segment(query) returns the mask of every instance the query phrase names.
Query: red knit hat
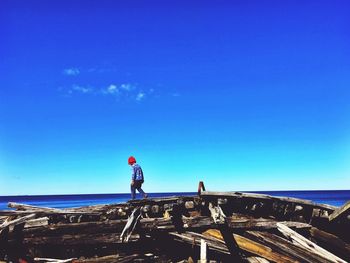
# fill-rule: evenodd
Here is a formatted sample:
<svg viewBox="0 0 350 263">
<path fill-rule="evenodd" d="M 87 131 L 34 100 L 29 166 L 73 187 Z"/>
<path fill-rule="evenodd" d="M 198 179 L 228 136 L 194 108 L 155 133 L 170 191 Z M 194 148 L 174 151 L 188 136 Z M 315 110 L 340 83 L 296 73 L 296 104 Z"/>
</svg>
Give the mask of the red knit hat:
<svg viewBox="0 0 350 263">
<path fill-rule="evenodd" d="M 136 163 L 136 159 L 132 156 L 131 155 L 128 159 L 128 164 L 131 165 L 135 163 Z"/>
</svg>

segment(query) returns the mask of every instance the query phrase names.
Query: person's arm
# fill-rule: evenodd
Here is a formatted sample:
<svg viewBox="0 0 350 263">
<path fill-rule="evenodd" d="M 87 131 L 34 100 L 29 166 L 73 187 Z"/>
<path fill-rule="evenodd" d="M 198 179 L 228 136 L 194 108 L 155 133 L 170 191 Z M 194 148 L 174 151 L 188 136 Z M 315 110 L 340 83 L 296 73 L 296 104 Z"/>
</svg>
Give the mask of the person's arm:
<svg viewBox="0 0 350 263">
<path fill-rule="evenodd" d="M 132 172 L 131 185 L 133 185 L 136 177 L 136 172 L 133 166 L 132 168 Z"/>
</svg>

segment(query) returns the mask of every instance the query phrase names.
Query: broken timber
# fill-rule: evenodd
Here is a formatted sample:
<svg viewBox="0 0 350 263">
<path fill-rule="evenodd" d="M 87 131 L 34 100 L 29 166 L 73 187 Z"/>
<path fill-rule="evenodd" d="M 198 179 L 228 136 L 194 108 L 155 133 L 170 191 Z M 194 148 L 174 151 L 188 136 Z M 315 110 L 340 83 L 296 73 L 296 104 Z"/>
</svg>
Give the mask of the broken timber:
<svg viewBox="0 0 350 263">
<path fill-rule="evenodd" d="M 15 203 L 9 203 L 9 207 L 16 210 L 0 210 L 0 260 L 4 260 L 16 262 L 20 259 L 26 259 L 30 262 L 37 258 L 39 262 L 48 262 L 55 259 L 59 262 L 116 262 L 169 260 L 173 262 L 188 262 L 189 258 L 206 262 L 211 260 L 229 262 L 321 262 L 349 262 L 350 244 L 350 234 L 343 230 L 349 225 L 347 214 L 349 210 L 346 206 L 339 208 L 294 198 L 271 196 L 251 193 L 229 192 L 207 192 L 202 186 L 199 196 L 179 196 L 128 201 L 127 203 L 102 205 L 65 209 L 41 207 Z"/>
</svg>

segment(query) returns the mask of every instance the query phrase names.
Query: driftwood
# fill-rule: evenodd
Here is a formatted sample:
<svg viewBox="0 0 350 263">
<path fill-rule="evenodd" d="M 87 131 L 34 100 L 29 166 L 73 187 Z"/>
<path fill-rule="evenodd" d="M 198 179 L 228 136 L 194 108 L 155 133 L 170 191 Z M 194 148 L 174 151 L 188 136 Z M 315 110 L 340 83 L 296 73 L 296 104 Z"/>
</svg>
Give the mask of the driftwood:
<svg viewBox="0 0 350 263">
<path fill-rule="evenodd" d="M 278 253 L 269 247 L 266 246 L 253 241 L 245 237 L 241 236 L 237 234 L 234 234 L 232 238 L 234 238 L 236 241 L 240 249 L 264 258 L 273 262 L 286 263 L 291 263 L 296 261 L 294 259 L 284 255 Z M 218 230 L 208 230 L 202 234 L 206 236 L 214 237 L 215 238 L 219 240 L 223 240 L 223 238 L 221 234 Z"/>
<path fill-rule="evenodd" d="M 60 263 L 69 263 L 76 259 L 77 258 L 64 259 L 60 259 L 44 258 L 34 258 L 34 261 L 39 262 L 45 262 Z"/>
<path fill-rule="evenodd" d="M 311 252 L 316 253 L 325 258 L 329 260 L 329 262 L 342 263 L 346 263 L 346 261 L 345 261 L 333 254 L 314 243 L 304 237 L 291 229 L 288 227 L 278 222 L 277 227 L 278 225 L 278 230 L 284 235 L 292 240 L 296 245 L 304 248 L 310 251 Z"/>
<path fill-rule="evenodd" d="M 68 211 L 54 210 L 50 211 L 46 210 L 27 210 L 23 211 L 5 210 L 0 210 L 0 215 L 13 216 L 18 216 L 31 214 L 35 214 L 39 216 L 61 215 L 81 215 L 96 216 L 100 216 L 100 214 L 95 212 L 88 212 L 80 211 L 82 212 L 76 211 Z"/>
<path fill-rule="evenodd" d="M 121 234 L 117 233 L 99 233 L 95 234 L 85 234 L 71 235 L 47 236 L 24 237 L 22 242 L 26 245 L 86 245 L 109 244 L 119 244 L 123 243 L 121 239 Z M 133 242 L 139 240 L 139 234 L 129 236 L 128 242 Z"/>
<path fill-rule="evenodd" d="M 248 257 L 247 259 L 246 257 L 246 262 L 251 263 L 268 263 L 271 262 L 265 259 L 266 258 L 256 257 Z"/>
<path fill-rule="evenodd" d="M 274 234 L 266 232 L 256 231 L 248 231 L 243 234 L 247 237 L 255 241 L 270 247 L 270 248 L 279 253 L 290 257 L 295 259 L 300 262 L 308 262 L 312 263 L 316 262 L 323 263 L 329 263 L 329 261 L 323 257 L 318 254 L 305 249 L 305 248 L 296 245 L 288 240 Z"/>
<path fill-rule="evenodd" d="M 111 255 L 100 257 L 91 258 L 74 260 L 74 263 L 113 263 L 117 262 L 120 263 L 127 262 L 131 262 L 136 259 L 140 257 L 140 255 L 138 254 L 133 254 L 131 255 L 125 256 L 115 255 Z"/>
<path fill-rule="evenodd" d="M 333 211 L 338 207 L 324 204 L 318 204 L 311 201 L 306 200 L 302 199 L 287 197 L 279 197 L 262 194 L 251 193 L 233 192 L 219 192 L 203 191 L 202 193 L 201 191 L 201 195 L 204 199 L 217 198 L 227 198 L 244 199 L 265 200 L 278 201 L 288 203 L 292 203 L 302 205 L 310 206 L 314 208 L 319 208 L 334 212 Z"/>
<path fill-rule="evenodd" d="M 341 207 L 335 210 L 329 217 L 329 221 L 336 221 L 337 219 L 345 217 L 350 214 L 350 201 L 349 201 Z"/>
<path fill-rule="evenodd" d="M 38 218 L 29 220 L 26 220 L 24 227 L 25 228 L 40 227 L 47 226 L 49 221 L 49 218 L 47 217 L 42 217 Z"/>
<path fill-rule="evenodd" d="M 0 226 L 0 234 L 2 230 L 7 227 L 12 226 L 13 226 L 24 223 L 25 222 L 30 219 L 34 218 L 37 215 L 33 214 L 30 214 L 13 220 L 6 221 L 2 224 Z"/>
<path fill-rule="evenodd" d="M 319 242 L 328 250 L 338 255 L 342 258 L 347 261 L 350 261 L 350 244 L 347 243 L 338 237 L 330 233 L 321 230 L 314 227 L 313 226 L 310 230 L 310 232 L 311 236 L 317 241 Z"/>
<path fill-rule="evenodd" d="M 10 207 L 17 210 L 0 210 L 0 249 L 0 258 L 9 261 L 18 262 L 19 258 L 29 258 L 32 262 L 35 257 L 48 260 L 56 258 L 67 259 L 78 258 L 72 262 L 109 262 L 154 261 L 165 253 L 169 262 L 190 262 L 189 257 L 195 261 L 201 258 L 203 262 L 212 260 L 236 262 L 315 262 L 324 263 L 349 261 L 350 250 L 348 242 L 350 238 L 345 229 L 347 209 L 329 222 L 328 217 L 338 211 L 335 207 L 317 204 L 304 200 L 256 194 L 232 192 L 227 193 L 209 192 L 203 191 L 200 196 L 188 196 L 135 200 L 120 204 L 99 205 L 65 209 L 59 209 L 14 203 L 9 203 Z"/>
<path fill-rule="evenodd" d="M 141 216 L 140 210 L 142 209 L 140 208 L 135 208 L 129 218 L 120 236 L 120 237 L 121 242 L 128 242 Z"/>
</svg>

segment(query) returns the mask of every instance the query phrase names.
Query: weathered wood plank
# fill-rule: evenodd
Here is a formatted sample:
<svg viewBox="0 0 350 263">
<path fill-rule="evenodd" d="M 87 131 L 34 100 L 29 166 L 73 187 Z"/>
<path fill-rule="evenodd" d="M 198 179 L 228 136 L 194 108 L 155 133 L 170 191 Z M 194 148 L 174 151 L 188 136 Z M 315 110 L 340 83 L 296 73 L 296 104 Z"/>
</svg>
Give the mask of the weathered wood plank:
<svg viewBox="0 0 350 263">
<path fill-rule="evenodd" d="M 46 258 L 34 258 L 34 261 L 39 262 L 46 262 L 61 263 L 67 263 L 71 262 L 77 258 L 62 259 Z"/>
<path fill-rule="evenodd" d="M 180 233 L 176 232 L 169 232 L 169 235 L 175 239 L 175 240 L 183 242 L 192 245 L 200 246 L 201 239 L 205 240 L 210 250 L 213 250 L 220 253 L 227 255 L 231 254 L 230 253 L 225 244 L 224 241 L 220 240 L 194 232 L 187 231 L 187 232 Z"/>
<path fill-rule="evenodd" d="M 332 234 L 316 228 L 312 227 L 310 231 L 311 236 L 317 241 L 322 243 L 334 253 L 335 253 L 346 260 L 346 261 L 350 261 L 350 244 L 347 243 L 338 237 Z"/>
<path fill-rule="evenodd" d="M 115 255 L 111 255 L 100 257 L 90 258 L 74 260 L 74 263 L 116 263 L 116 262 L 120 263 L 127 262 L 131 262 L 141 256 L 138 254 L 133 254 L 131 255 L 125 256 Z"/>
<path fill-rule="evenodd" d="M 36 210 L 43 211 L 65 211 L 65 210 L 53 208 L 45 207 L 35 206 L 24 204 L 22 204 L 14 202 L 9 202 L 8 205 L 9 208 L 15 208 L 15 209 L 23 211 L 28 210 L 32 211 Z"/>
<path fill-rule="evenodd" d="M 85 245 L 108 244 L 118 244 L 122 243 L 120 239 L 120 233 L 99 233 L 97 234 L 80 234 L 72 235 L 66 234 L 68 235 L 52 236 L 45 236 L 23 237 L 23 244 L 28 245 Z M 136 241 L 139 239 L 139 234 L 130 235 L 129 242 Z"/>
<path fill-rule="evenodd" d="M 284 263 L 294 263 L 297 261 L 296 260 L 290 257 L 280 254 L 275 251 L 274 252 L 271 248 L 256 242 L 244 237 L 237 234 L 232 235 L 235 239 L 240 249 L 264 258 L 273 262 Z M 203 235 L 208 236 L 214 237 L 220 240 L 224 240 L 221 234 L 218 230 L 211 229 L 204 232 Z"/>
<path fill-rule="evenodd" d="M 25 222 L 30 219 L 34 218 L 37 215 L 33 214 L 30 214 L 13 220 L 7 221 L 6 221 L 2 224 L 0 226 L 0 234 L 1 232 L 4 228 L 11 226 L 14 226 Z"/>
<path fill-rule="evenodd" d="M 63 223 L 46 225 L 34 227 L 26 227 L 23 230 L 23 236 L 30 236 L 34 235 L 41 236 L 48 236 L 69 234 L 90 233 L 98 233 L 121 232 L 127 222 L 126 218 L 119 220 L 114 220 L 74 223 Z M 228 218 L 228 227 L 233 230 L 268 230 L 277 228 L 277 221 L 266 219 L 244 219 Z M 140 220 L 140 227 L 146 231 L 152 231 L 156 230 L 161 231 L 174 231 L 175 229 L 171 218 L 144 218 Z M 203 231 L 209 228 L 218 228 L 219 226 L 211 218 L 203 216 L 197 216 L 199 217 L 188 218 L 182 217 L 183 225 L 183 229 L 193 231 L 198 230 Z M 312 227 L 308 224 L 296 222 L 286 222 L 286 225 L 292 228 L 303 229 L 308 229 Z"/>
<path fill-rule="evenodd" d="M 339 218 L 345 217 L 350 214 L 350 201 L 349 201 L 341 207 L 335 210 L 334 211 L 329 217 L 329 221 L 334 221 Z"/>
<path fill-rule="evenodd" d="M 28 220 L 25 223 L 24 228 L 39 227 L 47 226 L 48 224 L 49 218 L 47 217 L 40 217 L 40 218 Z"/>
<path fill-rule="evenodd" d="M 265 259 L 266 258 L 256 257 L 248 257 L 247 259 L 246 257 L 246 262 L 251 263 L 268 263 L 271 262 Z"/>
<path fill-rule="evenodd" d="M 315 262 L 324 263 L 329 263 L 329 261 L 316 253 L 310 251 L 300 247 L 289 241 L 279 236 L 267 232 L 253 231 L 246 231 L 243 235 L 253 240 L 266 245 L 270 247 L 279 253 L 289 256 L 298 260 L 301 262 L 317 263 Z"/>
<path fill-rule="evenodd" d="M 312 202 L 312 201 L 302 199 L 287 197 L 281 197 L 273 196 L 262 194 L 251 193 L 235 192 L 220 192 L 204 191 L 201 193 L 201 197 L 204 198 L 216 197 L 221 198 L 230 198 L 228 197 L 239 199 L 247 199 L 266 200 L 279 201 L 289 203 L 293 203 L 303 205 L 311 206 L 317 208 L 321 208 L 327 210 L 333 211 L 339 207 L 324 204 L 320 204 Z"/>
<path fill-rule="evenodd" d="M 291 229 L 288 227 L 278 222 L 277 227 L 278 225 L 278 230 L 284 235 L 289 238 L 292 239 L 295 244 L 305 248 L 312 252 L 317 253 L 321 255 L 329 260 L 329 262 L 342 263 L 346 263 L 346 261 L 345 261 L 333 254 L 314 243 L 304 237 Z"/>
<path fill-rule="evenodd" d="M 39 216 L 52 215 L 83 215 L 96 216 L 100 216 L 100 213 L 93 212 L 75 211 L 57 211 L 37 210 L 23 210 L 25 211 L 17 210 L 0 210 L 0 215 L 13 216 L 18 216 L 31 214 L 35 214 Z"/>
</svg>

